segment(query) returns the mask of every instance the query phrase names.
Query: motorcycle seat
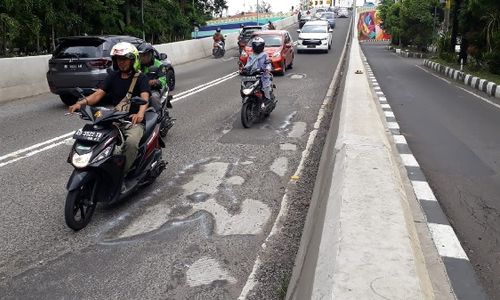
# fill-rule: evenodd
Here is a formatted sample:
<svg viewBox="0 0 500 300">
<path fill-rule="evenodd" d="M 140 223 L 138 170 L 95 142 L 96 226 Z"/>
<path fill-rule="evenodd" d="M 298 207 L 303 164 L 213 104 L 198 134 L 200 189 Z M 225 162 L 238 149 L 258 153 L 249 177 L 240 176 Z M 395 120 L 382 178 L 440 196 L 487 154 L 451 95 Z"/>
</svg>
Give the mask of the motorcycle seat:
<svg viewBox="0 0 500 300">
<path fill-rule="evenodd" d="M 140 142 L 140 146 L 141 145 L 147 141 L 147 140 L 153 132 L 157 123 L 158 114 L 153 110 L 155 109 L 148 109 L 145 113 L 145 118 L 144 116 L 145 122 L 145 130 L 142 138 Z"/>
</svg>

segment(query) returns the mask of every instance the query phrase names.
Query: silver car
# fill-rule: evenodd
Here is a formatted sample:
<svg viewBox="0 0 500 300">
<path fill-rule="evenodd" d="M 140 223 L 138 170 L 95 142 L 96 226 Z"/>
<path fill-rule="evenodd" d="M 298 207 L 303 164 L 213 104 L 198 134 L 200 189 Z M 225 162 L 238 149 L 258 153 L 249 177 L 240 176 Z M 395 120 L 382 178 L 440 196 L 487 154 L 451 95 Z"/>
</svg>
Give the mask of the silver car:
<svg viewBox="0 0 500 300">
<path fill-rule="evenodd" d="M 62 38 L 58 40 L 59 43 L 54 52 L 52 57 L 49 61 L 49 70 L 47 73 L 47 80 L 51 92 L 59 95 L 63 103 L 67 105 L 71 105 L 75 103 L 77 99 L 73 92 L 76 87 L 80 87 L 86 95 L 93 93 L 95 89 L 102 86 L 107 75 L 112 69 L 112 61 L 110 55 L 111 48 L 118 42 L 129 42 L 137 46 L 144 42 L 143 40 L 135 37 L 127 36 L 75 36 Z M 169 87 L 172 91 L 175 85 L 175 72 L 170 61 L 165 54 L 161 54 L 156 51 L 155 56 L 166 66 L 167 74 L 166 74 Z"/>
</svg>

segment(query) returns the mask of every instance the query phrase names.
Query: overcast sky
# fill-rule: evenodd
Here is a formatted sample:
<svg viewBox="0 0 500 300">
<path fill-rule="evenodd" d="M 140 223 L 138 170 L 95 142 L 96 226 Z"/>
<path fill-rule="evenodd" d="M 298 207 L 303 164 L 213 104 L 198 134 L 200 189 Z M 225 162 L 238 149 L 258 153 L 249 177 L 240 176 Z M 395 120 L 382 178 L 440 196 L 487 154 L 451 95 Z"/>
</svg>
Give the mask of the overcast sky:
<svg viewBox="0 0 500 300">
<path fill-rule="evenodd" d="M 238 12 L 244 11 L 248 11 L 251 5 L 255 9 L 256 4 L 258 0 L 227 0 L 228 8 L 228 15 L 232 15 Z M 271 10 L 274 12 L 281 12 L 279 11 L 287 12 L 291 10 L 291 6 L 297 7 L 299 3 L 299 0 L 264 0 L 271 4 Z M 259 0 L 260 4 L 262 0 Z"/>
</svg>

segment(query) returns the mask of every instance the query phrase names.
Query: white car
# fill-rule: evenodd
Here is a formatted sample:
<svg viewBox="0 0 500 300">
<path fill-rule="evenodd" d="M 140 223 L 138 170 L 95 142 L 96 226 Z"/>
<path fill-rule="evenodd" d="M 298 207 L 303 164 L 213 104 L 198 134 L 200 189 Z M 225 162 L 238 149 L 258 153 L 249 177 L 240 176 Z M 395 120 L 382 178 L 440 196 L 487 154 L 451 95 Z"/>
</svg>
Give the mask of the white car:
<svg viewBox="0 0 500 300">
<path fill-rule="evenodd" d="M 297 30 L 299 34 L 297 42 L 297 52 L 299 53 L 304 51 L 313 50 L 321 50 L 327 53 L 331 47 L 333 39 L 333 30 L 329 26 L 329 22 L 322 20 L 312 21 L 306 22 L 302 28 Z"/>
<path fill-rule="evenodd" d="M 346 7 L 342 7 L 338 9 L 337 16 L 340 18 L 345 17 L 343 18 L 348 18 L 349 16 L 349 12 L 347 8 Z"/>
</svg>

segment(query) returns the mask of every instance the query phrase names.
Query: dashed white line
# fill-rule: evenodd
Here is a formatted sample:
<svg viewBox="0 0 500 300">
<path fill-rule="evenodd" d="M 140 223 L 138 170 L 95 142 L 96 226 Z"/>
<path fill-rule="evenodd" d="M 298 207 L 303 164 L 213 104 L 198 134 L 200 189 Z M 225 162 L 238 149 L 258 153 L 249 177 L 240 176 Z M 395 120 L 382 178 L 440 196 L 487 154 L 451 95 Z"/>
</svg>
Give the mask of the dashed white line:
<svg viewBox="0 0 500 300">
<path fill-rule="evenodd" d="M 384 109 L 385 108 L 390 109 L 391 108 L 389 104 L 384 104 L 386 103 L 382 104 L 381 103 L 381 107 Z"/>
<path fill-rule="evenodd" d="M 396 122 L 387 122 L 388 128 L 391 129 L 400 129 L 399 124 Z"/>
<path fill-rule="evenodd" d="M 383 96 L 379 96 L 379 101 L 387 101 L 387 98 Z"/>
</svg>

